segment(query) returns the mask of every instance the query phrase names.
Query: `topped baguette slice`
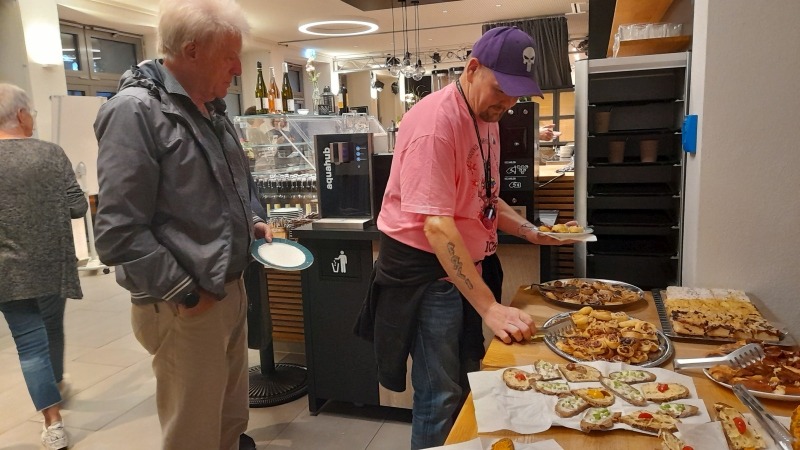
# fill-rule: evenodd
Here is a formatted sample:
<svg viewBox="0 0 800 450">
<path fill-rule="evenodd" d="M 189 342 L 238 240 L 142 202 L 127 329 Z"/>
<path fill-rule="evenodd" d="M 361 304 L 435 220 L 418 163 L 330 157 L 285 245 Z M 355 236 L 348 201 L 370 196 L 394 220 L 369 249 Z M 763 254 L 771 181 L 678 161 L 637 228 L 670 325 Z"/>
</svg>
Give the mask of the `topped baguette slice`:
<svg viewBox="0 0 800 450">
<path fill-rule="evenodd" d="M 607 407 L 613 405 L 615 401 L 615 396 L 605 388 L 598 387 L 596 388 L 584 388 L 571 390 L 573 394 L 577 395 L 593 407 Z"/>
<path fill-rule="evenodd" d="M 618 420 L 634 428 L 653 433 L 657 433 L 662 430 L 673 431 L 677 431 L 677 425 L 681 421 L 669 415 L 661 413 L 642 410 L 638 410 L 622 416 Z"/>
<path fill-rule="evenodd" d="M 580 424 L 581 431 L 588 432 L 594 430 L 603 430 L 612 428 L 616 419 L 622 414 L 618 412 L 613 413 L 605 407 L 601 407 L 599 408 L 589 408 L 584 415 Z"/>
<path fill-rule="evenodd" d="M 637 406 L 643 406 L 647 405 L 647 401 L 641 392 L 623 381 L 615 380 L 605 377 L 601 377 L 600 380 L 601 384 L 630 404 Z"/>
<path fill-rule="evenodd" d="M 626 370 L 608 373 L 608 378 L 615 380 L 622 381 L 630 384 L 655 381 L 657 377 L 654 373 L 648 371 L 636 369 L 638 370 Z"/>
<path fill-rule="evenodd" d="M 557 367 L 567 381 L 572 382 L 588 382 L 599 381 L 602 375 L 601 372 L 593 367 L 587 365 L 575 363 L 570 363 L 566 364 L 558 364 Z"/>
<path fill-rule="evenodd" d="M 665 430 L 661 430 L 659 433 L 659 437 L 661 438 L 662 442 L 662 450 L 683 450 L 685 447 L 685 443 L 669 431 Z"/>
<path fill-rule="evenodd" d="M 541 377 L 542 380 L 546 381 L 553 380 L 561 378 L 561 374 L 558 369 L 556 364 L 543 360 L 537 360 L 534 365 L 537 372 Z"/>
<path fill-rule="evenodd" d="M 731 450 L 746 450 L 750 449 L 754 450 L 765 449 L 766 445 L 764 440 L 760 434 L 746 421 L 739 411 L 724 403 L 718 402 L 714 406 L 717 416 L 723 427 L 723 430 Z M 740 428 L 744 428 L 744 433 L 740 432 Z"/>
<path fill-rule="evenodd" d="M 641 385 L 641 391 L 646 399 L 658 403 L 674 401 L 680 399 L 688 398 L 690 395 L 688 388 L 678 383 L 659 383 L 655 382 Z"/>
<path fill-rule="evenodd" d="M 682 403 L 676 403 L 671 402 L 667 403 L 662 403 L 659 407 L 659 411 L 672 416 L 676 418 L 682 418 L 689 417 L 694 415 L 699 414 L 699 408 L 695 406 Z"/>
<path fill-rule="evenodd" d="M 565 394 L 570 392 L 570 386 L 566 382 L 560 381 L 534 381 L 533 384 L 534 389 L 539 392 L 544 394 L 551 395 L 556 395 Z"/>
<path fill-rule="evenodd" d="M 503 380 L 508 387 L 513 390 L 524 391 L 532 389 L 530 378 L 535 375 L 520 369 L 514 368 L 508 368 L 503 371 L 502 376 Z"/>
<path fill-rule="evenodd" d="M 555 411 L 558 416 L 564 418 L 572 417 L 587 409 L 590 405 L 579 396 L 572 394 L 565 394 L 560 397 L 555 406 Z"/>
</svg>

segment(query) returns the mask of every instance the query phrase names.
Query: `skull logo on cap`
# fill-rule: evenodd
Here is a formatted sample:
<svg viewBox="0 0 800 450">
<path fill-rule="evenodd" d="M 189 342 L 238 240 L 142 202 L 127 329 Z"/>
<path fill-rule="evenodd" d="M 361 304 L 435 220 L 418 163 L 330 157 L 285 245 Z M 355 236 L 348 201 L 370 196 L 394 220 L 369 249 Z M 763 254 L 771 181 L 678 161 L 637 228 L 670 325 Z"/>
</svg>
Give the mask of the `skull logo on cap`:
<svg viewBox="0 0 800 450">
<path fill-rule="evenodd" d="M 535 49 L 532 47 L 526 47 L 523 52 L 523 64 L 527 64 L 527 71 L 530 72 L 534 63 L 535 59 Z"/>
</svg>

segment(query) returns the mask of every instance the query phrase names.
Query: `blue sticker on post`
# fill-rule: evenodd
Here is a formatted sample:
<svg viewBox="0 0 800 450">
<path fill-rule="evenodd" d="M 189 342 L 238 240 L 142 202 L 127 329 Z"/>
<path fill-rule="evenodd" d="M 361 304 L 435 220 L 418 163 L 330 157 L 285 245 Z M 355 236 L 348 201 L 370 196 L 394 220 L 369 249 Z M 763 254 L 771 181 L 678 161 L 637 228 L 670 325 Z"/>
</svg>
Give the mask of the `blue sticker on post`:
<svg viewBox="0 0 800 450">
<path fill-rule="evenodd" d="M 687 115 L 682 125 L 682 147 L 685 152 L 695 154 L 697 147 L 697 129 L 698 115 Z"/>
</svg>

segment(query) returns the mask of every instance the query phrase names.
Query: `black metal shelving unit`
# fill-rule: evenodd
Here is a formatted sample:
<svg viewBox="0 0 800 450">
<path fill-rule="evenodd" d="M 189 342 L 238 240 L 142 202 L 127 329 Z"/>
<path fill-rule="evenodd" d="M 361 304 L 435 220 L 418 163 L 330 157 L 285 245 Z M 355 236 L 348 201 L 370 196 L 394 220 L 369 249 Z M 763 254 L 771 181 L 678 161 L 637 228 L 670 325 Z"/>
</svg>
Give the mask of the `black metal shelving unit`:
<svg viewBox="0 0 800 450">
<path fill-rule="evenodd" d="M 687 53 L 582 61 L 577 72 L 578 84 L 583 84 L 575 109 L 583 112 L 583 120 L 578 123 L 578 149 L 576 181 L 576 218 L 594 228 L 598 241 L 576 247 L 576 272 L 581 276 L 624 281 L 648 289 L 675 284 L 680 282 L 680 263 L 684 158 L 681 146 L 681 128 L 687 106 Z M 641 141 L 656 141 L 658 150 L 654 161 L 643 162 L 640 152 Z M 625 143 L 622 161 L 610 159 L 609 146 L 614 141 Z M 601 113 L 610 113 L 607 127 L 594 119 Z"/>
</svg>

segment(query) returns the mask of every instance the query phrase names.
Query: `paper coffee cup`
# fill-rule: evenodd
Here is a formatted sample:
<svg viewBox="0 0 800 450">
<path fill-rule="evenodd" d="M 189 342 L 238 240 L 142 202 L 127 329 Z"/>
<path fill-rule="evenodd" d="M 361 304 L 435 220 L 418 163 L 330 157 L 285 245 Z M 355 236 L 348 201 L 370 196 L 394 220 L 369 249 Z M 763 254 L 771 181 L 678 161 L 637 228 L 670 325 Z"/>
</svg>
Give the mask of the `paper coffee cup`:
<svg viewBox="0 0 800 450">
<path fill-rule="evenodd" d="M 621 163 L 624 161 L 625 145 L 625 141 L 612 141 L 608 143 L 609 147 L 608 159 L 609 163 Z"/>
<path fill-rule="evenodd" d="M 658 140 L 641 140 L 640 143 L 640 156 L 641 162 L 656 162 L 658 155 Z"/>
<path fill-rule="evenodd" d="M 610 111 L 598 111 L 594 113 L 594 133 L 605 133 L 609 131 L 609 128 L 611 113 Z"/>
</svg>

